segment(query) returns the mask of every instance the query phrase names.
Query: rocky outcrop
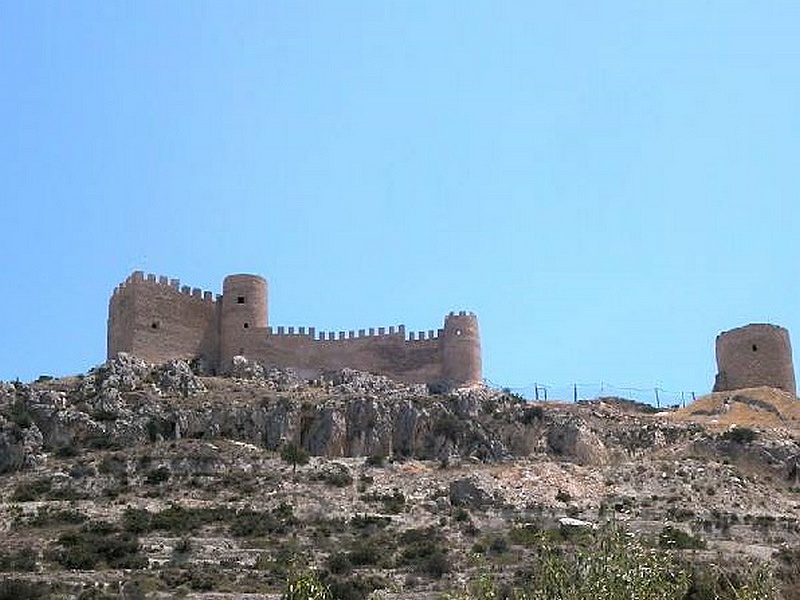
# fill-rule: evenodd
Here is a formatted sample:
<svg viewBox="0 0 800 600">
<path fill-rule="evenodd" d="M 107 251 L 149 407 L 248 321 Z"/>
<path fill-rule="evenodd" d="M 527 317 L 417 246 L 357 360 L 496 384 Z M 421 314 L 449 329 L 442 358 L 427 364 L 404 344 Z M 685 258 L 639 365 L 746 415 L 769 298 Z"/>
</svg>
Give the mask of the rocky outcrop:
<svg viewBox="0 0 800 600">
<path fill-rule="evenodd" d="M 201 377 L 188 362 L 174 360 L 162 365 L 152 365 L 124 353 L 115 358 L 80 377 L 32 384 L 3 384 L 0 388 L 0 471 L 21 469 L 36 463 L 44 453 L 122 447 L 178 439 L 229 439 L 275 450 L 290 442 L 301 445 L 309 454 L 332 457 L 383 456 L 437 460 L 447 465 L 465 459 L 491 462 L 540 453 L 565 461 L 585 465 L 602 465 L 615 453 L 635 454 L 638 448 L 686 434 L 687 428 L 651 420 L 644 425 L 627 415 L 616 428 L 598 412 L 597 418 L 586 419 L 592 409 L 575 412 L 532 406 L 509 394 L 480 387 L 450 390 L 447 394 L 429 394 L 425 385 L 401 384 L 384 377 L 347 369 L 325 372 L 310 380 L 302 380 L 293 371 L 265 368 L 238 356 L 231 377 Z"/>
</svg>

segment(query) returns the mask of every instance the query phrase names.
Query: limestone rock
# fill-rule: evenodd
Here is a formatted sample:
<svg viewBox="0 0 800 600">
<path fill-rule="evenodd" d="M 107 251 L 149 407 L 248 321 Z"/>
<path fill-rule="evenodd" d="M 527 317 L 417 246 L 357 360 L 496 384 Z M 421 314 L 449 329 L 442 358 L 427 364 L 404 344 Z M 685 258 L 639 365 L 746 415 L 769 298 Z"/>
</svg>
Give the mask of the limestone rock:
<svg viewBox="0 0 800 600">
<path fill-rule="evenodd" d="M 449 488 L 449 498 L 452 505 L 459 507 L 465 507 L 473 509 L 484 509 L 492 504 L 492 496 L 479 487 L 473 479 L 469 478 L 462 478 L 451 482 Z"/>
<path fill-rule="evenodd" d="M 233 357 L 230 373 L 231 377 L 240 379 L 257 380 L 264 380 L 264 368 L 258 363 L 254 361 L 249 361 L 246 357 L 237 355 Z"/>
</svg>

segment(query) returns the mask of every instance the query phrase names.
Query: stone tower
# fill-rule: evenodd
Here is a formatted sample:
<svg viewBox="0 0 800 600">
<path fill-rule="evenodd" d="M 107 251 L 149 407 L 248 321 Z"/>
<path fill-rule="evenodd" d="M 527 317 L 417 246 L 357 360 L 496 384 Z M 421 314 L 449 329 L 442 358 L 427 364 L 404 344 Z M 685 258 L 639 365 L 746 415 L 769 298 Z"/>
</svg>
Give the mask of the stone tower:
<svg viewBox="0 0 800 600">
<path fill-rule="evenodd" d="M 226 276 L 223 283 L 223 291 L 220 315 L 220 364 L 229 365 L 235 355 L 244 353 L 243 349 L 251 347 L 250 339 L 254 331 L 268 327 L 268 300 L 267 283 L 265 279 L 257 275 L 239 274 Z"/>
<path fill-rule="evenodd" d="M 717 336 L 716 343 L 717 375 L 713 391 L 725 391 L 760 386 L 768 386 L 784 390 L 796 395 L 796 387 L 790 339 L 788 331 L 784 328 L 769 324 L 751 324 L 721 333 Z"/>
<path fill-rule="evenodd" d="M 445 319 L 442 346 L 442 376 L 444 380 L 458 382 L 480 383 L 482 379 L 481 345 L 477 318 L 474 314 L 463 311 L 457 314 L 451 312 Z"/>
</svg>

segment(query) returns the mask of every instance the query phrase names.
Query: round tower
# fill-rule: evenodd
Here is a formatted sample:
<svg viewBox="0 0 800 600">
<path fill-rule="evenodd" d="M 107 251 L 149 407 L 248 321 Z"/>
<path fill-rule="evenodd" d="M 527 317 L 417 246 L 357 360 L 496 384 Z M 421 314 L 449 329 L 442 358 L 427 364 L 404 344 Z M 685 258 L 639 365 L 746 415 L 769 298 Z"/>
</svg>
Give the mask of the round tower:
<svg viewBox="0 0 800 600">
<path fill-rule="evenodd" d="M 472 313 L 461 312 L 457 314 L 451 313 L 445 319 L 442 347 L 442 379 L 457 384 L 470 384 L 482 382 L 482 366 L 480 338 L 477 317 Z"/>
<path fill-rule="evenodd" d="M 267 283 L 265 279 L 257 275 L 237 274 L 224 278 L 220 312 L 220 367 L 224 371 L 230 367 L 233 356 L 240 354 L 246 355 L 251 348 L 254 329 L 266 328 L 268 324 L 268 306 Z"/>
<path fill-rule="evenodd" d="M 718 371 L 713 391 L 726 391 L 759 386 L 768 386 L 784 390 L 796 395 L 796 386 L 789 333 L 785 328 L 769 324 L 752 324 L 720 333 L 716 339 L 716 358 Z"/>
</svg>

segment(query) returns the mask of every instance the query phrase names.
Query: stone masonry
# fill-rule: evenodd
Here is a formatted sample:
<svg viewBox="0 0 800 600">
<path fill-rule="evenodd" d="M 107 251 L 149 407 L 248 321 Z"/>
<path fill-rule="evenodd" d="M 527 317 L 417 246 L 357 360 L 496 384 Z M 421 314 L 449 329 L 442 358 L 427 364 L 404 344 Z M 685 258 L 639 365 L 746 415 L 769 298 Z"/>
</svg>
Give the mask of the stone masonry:
<svg viewBox="0 0 800 600">
<path fill-rule="evenodd" d="M 189 359 L 202 358 L 214 372 L 224 373 L 230 370 L 234 356 L 240 355 L 269 367 L 293 368 L 301 374 L 310 376 L 322 369 L 352 368 L 385 375 L 400 381 L 416 383 L 446 382 L 458 385 L 482 382 L 481 345 L 476 315 L 464 311 L 447 315 L 442 329 L 407 333 L 404 325 L 335 332 L 319 332 L 313 327 L 273 327 L 269 325 L 267 282 L 261 276 L 241 274 L 224 278 L 222 295 L 180 285 L 180 281 L 136 271 L 114 290 L 109 303 L 107 353 L 109 359 L 124 351 L 151 362 L 162 362 L 176 358 Z"/>
<path fill-rule="evenodd" d="M 759 386 L 768 386 L 784 390 L 796 395 L 796 387 L 789 331 L 781 327 L 769 324 L 752 324 L 720 333 L 716 340 L 716 354 L 718 370 L 713 391 L 727 391 Z"/>
</svg>

